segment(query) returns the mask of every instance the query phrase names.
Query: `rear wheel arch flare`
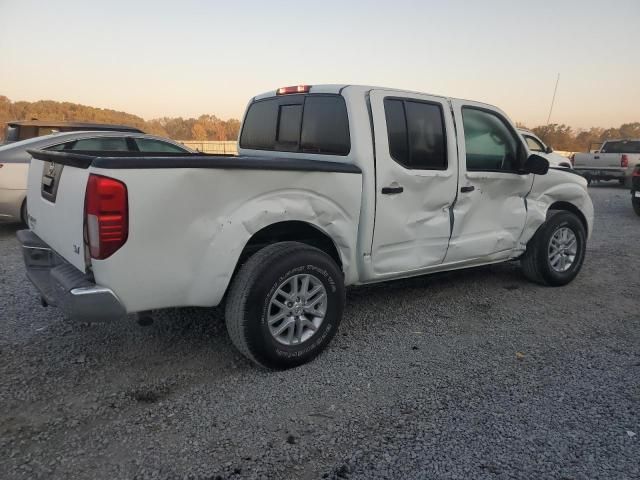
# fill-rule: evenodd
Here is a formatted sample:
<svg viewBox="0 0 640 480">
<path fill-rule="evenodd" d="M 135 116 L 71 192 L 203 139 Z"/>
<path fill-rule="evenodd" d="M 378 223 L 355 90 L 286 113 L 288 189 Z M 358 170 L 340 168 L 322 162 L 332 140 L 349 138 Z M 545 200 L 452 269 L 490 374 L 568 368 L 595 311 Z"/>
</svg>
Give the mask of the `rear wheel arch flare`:
<svg viewBox="0 0 640 480">
<path fill-rule="evenodd" d="M 268 245 L 286 241 L 294 241 L 307 244 L 315 247 L 327 253 L 336 263 L 342 271 L 343 265 L 341 253 L 334 241 L 329 235 L 318 227 L 308 222 L 291 220 L 287 221 L 279 222 L 269 225 L 254 233 L 246 244 L 239 258 L 238 265 L 241 265 L 249 256 Z"/>
</svg>

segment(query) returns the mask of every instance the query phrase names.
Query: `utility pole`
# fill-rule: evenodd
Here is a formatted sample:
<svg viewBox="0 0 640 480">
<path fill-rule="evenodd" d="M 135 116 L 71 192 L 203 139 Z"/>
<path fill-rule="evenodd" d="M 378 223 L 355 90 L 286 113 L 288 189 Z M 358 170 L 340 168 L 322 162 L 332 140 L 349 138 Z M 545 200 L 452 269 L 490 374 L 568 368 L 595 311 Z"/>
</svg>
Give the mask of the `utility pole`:
<svg viewBox="0 0 640 480">
<path fill-rule="evenodd" d="M 553 94 L 551 105 L 546 124 L 548 125 L 549 123 L 553 108 L 556 96 L 558 85 L 559 83 L 560 73 L 558 73 L 556 82 Z"/>
</svg>

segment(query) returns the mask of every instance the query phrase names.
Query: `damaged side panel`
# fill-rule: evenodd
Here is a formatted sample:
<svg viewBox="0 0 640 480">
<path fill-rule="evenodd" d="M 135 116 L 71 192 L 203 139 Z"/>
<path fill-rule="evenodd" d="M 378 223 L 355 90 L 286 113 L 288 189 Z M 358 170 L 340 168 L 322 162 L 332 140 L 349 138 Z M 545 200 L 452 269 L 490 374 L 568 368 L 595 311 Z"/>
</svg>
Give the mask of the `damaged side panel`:
<svg viewBox="0 0 640 480">
<path fill-rule="evenodd" d="M 93 269 L 101 284 L 116 286 L 115 292 L 129 311 L 176 306 L 214 306 L 221 301 L 244 247 L 254 233 L 274 223 L 286 221 L 302 221 L 314 226 L 332 238 L 340 254 L 347 284 L 356 282 L 356 244 L 362 189 L 362 175 L 345 173 L 253 170 L 194 169 L 148 170 L 110 170 L 109 175 L 125 182 L 129 188 L 130 234 L 127 243 L 107 261 L 93 260 Z M 129 265 L 137 266 L 134 272 Z"/>
<path fill-rule="evenodd" d="M 580 211 L 587 224 L 587 235 L 591 235 L 594 214 L 592 202 L 588 193 L 586 180 L 572 173 L 558 170 L 550 170 L 546 175 L 535 177 L 532 189 L 527 198 L 527 204 L 528 208 L 526 225 L 521 237 L 518 251 L 514 252 L 514 257 L 525 251 L 527 243 L 546 219 L 550 207 L 559 202 L 572 205 Z"/>
</svg>

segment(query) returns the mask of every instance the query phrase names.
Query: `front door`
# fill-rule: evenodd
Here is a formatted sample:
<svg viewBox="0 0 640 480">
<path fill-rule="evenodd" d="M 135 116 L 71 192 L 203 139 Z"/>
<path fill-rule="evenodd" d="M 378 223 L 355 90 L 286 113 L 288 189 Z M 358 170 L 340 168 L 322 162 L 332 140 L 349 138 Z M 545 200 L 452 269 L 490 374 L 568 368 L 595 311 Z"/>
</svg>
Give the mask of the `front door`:
<svg viewBox="0 0 640 480">
<path fill-rule="evenodd" d="M 446 98 L 388 90 L 374 90 L 370 96 L 375 135 L 376 167 L 376 214 L 372 250 L 373 277 L 383 277 L 415 271 L 441 264 L 444 260 L 451 231 L 451 207 L 455 199 L 458 179 L 457 155 L 455 133 L 449 104 Z"/>
<path fill-rule="evenodd" d="M 456 100 L 452 102 L 456 121 L 460 160 L 459 191 L 453 212 L 454 224 L 445 263 L 472 261 L 479 263 L 508 258 L 517 246 L 526 222 L 526 197 L 532 186 L 533 174 L 522 174 L 521 169 L 527 156 L 526 149 L 514 127 L 498 109 L 474 102 Z"/>
</svg>

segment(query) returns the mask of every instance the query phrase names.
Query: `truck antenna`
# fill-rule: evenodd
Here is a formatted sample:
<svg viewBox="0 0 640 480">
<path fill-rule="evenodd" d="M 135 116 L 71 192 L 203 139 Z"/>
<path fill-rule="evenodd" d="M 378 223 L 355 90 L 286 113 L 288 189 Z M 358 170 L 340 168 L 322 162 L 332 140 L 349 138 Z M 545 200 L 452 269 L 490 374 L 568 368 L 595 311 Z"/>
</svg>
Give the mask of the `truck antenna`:
<svg viewBox="0 0 640 480">
<path fill-rule="evenodd" d="M 553 94 L 551 105 L 546 124 L 548 125 L 549 123 L 553 108 L 556 96 L 558 85 L 559 83 L 560 73 L 558 73 L 556 82 Z"/>
</svg>

